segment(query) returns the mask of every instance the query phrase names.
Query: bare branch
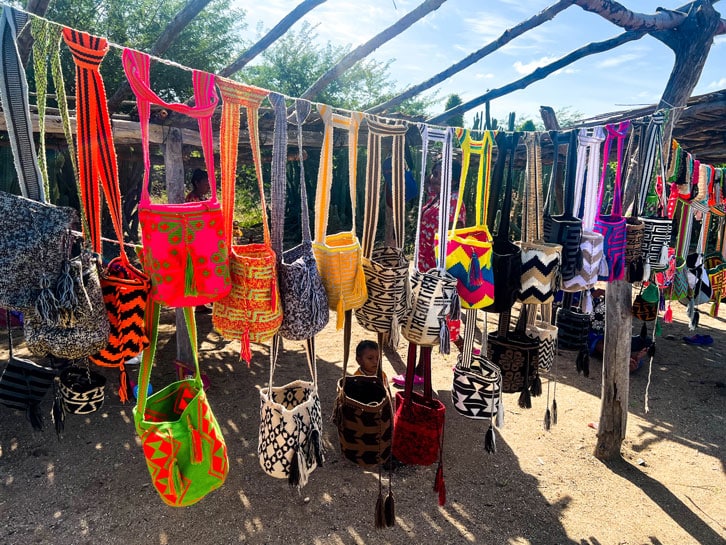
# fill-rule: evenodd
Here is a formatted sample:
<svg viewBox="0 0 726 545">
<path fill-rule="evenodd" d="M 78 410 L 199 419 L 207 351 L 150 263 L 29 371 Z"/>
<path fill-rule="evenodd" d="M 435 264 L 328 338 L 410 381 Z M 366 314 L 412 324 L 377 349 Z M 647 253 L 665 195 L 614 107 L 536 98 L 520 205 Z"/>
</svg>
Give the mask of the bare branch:
<svg viewBox="0 0 726 545">
<path fill-rule="evenodd" d="M 219 72 L 221 76 L 228 77 L 240 70 L 259 54 L 265 50 L 281 36 L 294 24 L 310 11 L 327 0 L 304 0 L 272 29 L 256 43 L 244 52 L 234 61 Z"/>
<path fill-rule="evenodd" d="M 406 100 L 438 84 L 482 59 L 505 45 L 515 38 L 553 18 L 557 14 L 573 4 L 574 0 L 561 0 L 528 19 L 505 31 L 496 39 L 477 51 L 469 55 L 462 60 L 427 80 L 408 89 L 399 95 L 387 101 L 368 110 L 369 113 L 379 113 L 385 111 L 389 111 Z"/>
<path fill-rule="evenodd" d="M 324 74 L 303 93 L 302 98 L 312 100 L 321 91 L 357 62 L 394 37 L 401 33 L 429 13 L 439 8 L 447 0 L 426 0 L 420 5 L 389 27 L 364 44 L 361 45 L 346 55 L 334 66 Z"/>
<path fill-rule="evenodd" d="M 633 12 L 614 0 L 575 0 L 575 4 L 586 10 L 597 14 L 614 24 L 626 30 L 645 30 L 649 31 L 664 30 L 675 28 L 685 20 L 690 4 L 676 10 L 667 10 L 659 8 L 657 14 L 646 14 Z"/>
<path fill-rule="evenodd" d="M 623 44 L 640 38 L 647 32 L 643 31 L 627 31 L 613 38 L 604 41 L 590 43 L 543 67 L 538 68 L 528 75 L 505 86 L 489 91 L 483 95 L 442 113 L 427 120 L 428 123 L 434 124 L 439 123 L 453 115 L 461 114 L 488 101 L 508 94 L 516 90 L 523 89 L 535 82 L 543 79 L 552 73 L 584 57 L 610 50 Z"/>
<path fill-rule="evenodd" d="M 161 34 L 152 46 L 149 53 L 153 56 L 161 56 L 171 45 L 178 36 L 195 17 L 208 5 L 211 0 L 189 0 L 185 6 L 175 15 Z M 109 113 L 113 113 L 118 109 L 124 99 L 128 96 L 130 89 L 128 82 L 124 81 L 116 90 L 108 102 Z"/>
</svg>

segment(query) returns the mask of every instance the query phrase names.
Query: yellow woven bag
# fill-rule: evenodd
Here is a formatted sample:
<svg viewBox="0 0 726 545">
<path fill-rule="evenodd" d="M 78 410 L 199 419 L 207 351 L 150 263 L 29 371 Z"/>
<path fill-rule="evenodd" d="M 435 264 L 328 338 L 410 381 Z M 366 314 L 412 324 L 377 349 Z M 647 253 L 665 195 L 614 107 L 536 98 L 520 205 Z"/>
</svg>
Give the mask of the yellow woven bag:
<svg viewBox="0 0 726 545">
<path fill-rule="evenodd" d="M 319 104 L 317 107 L 325 125 L 316 192 L 315 213 L 315 236 L 312 245 L 320 274 L 328 297 L 329 307 L 337 312 L 336 325 L 338 329 L 342 328 L 346 311 L 361 307 L 367 299 L 367 292 L 362 264 L 362 253 L 360 243 L 355 231 L 357 152 L 359 126 L 364 114 L 353 112 L 349 117 L 334 113 L 330 106 Z M 352 230 L 327 235 L 330 201 L 330 193 L 333 176 L 333 128 L 348 130 L 349 170 L 349 185 L 352 215 Z"/>
</svg>

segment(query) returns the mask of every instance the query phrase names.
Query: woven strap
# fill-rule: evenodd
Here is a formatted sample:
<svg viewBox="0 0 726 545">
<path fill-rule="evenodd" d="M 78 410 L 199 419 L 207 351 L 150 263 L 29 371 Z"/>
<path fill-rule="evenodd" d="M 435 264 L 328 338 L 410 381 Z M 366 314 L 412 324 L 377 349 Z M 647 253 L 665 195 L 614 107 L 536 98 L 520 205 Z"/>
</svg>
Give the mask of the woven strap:
<svg viewBox="0 0 726 545">
<path fill-rule="evenodd" d="M 567 144 L 567 153 L 565 158 L 564 191 L 564 201 L 563 214 L 571 214 L 574 208 L 575 194 L 576 167 L 577 157 L 576 151 L 577 137 L 577 133 L 574 129 L 567 131 L 549 131 L 550 138 L 554 147 L 553 154 L 553 161 L 548 192 L 544 207 L 544 213 L 551 216 L 555 198 L 555 186 L 558 179 L 561 167 L 559 159 L 559 147 L 563 144 Z"/>
<path fill-rule="evenodd" d="M 62 122 L 63 129 L 69 152 L 72 167 L 76 180 L 78 175 L 76 154 L 72 131 L 65 87 L 60 58 L 61 27 L 41 18 L 33 17 L 31 21 L 31 27 L 33 38 L 33 57 L 37 98 L 38 120 L 40 134 L 38 162 L 43 178 L 46 194 L 50 194 L 47 167 L 45 132 L 45 117 L 46 107 L 48 60 L 50 63 L 50 71 L 54 84 L 56 95 L 56 99 Z"/>
<path fill-rule="evenodd" d="M 268 397 L 272 397 L 271 392 L 273 384 L 274 373 L 279 352 L 282 347 L 282 337 L 278 334 L 273 337 L 270 349 L 270 369 L 268 385 Z M 314 336 L 305 340 L 305 347 L 306 357 L 308 365 L 308 369 L 311 375 L 314 387 L 317 391 L 317 368 Z"/>
<path fill-rule="evenodd" d="M 467 309 L 465 316 L 465 324 L 463 338 L 463 347 L 458 364 L 459 369 L 470 370 L 473 356 L 474 343 L 474 339 L 476 331 L 477 309 Z M 485 351 L 481 352 L 486 355 Z"/>
<path fill-rule="evenodd" d="M 149 384 L 151 372 L 154 362 L 158 339 L 161 304 L 157 302 L 152 302 L 146 313 L 146 330 L 151 332 L 150 345 L 148 349 L 144 350 L 139 371 L 139 379 L 135 419 L 137 423 L 143 420 L 145 416 Z M 183 307 L 185 322 L 191 345 L 191 349 L 195 372 L 193 378 L 196 388 L 201 391 L 203 386 L 198 359 L 198 347 L 197 330 L 194 312 L 194 307 Z"/>
<path fill-rule="evenodd" d="M 522 133 L 520 132 L 515 132 L 510 134 L 504 135 L 504 138 L 498 138 L 497 143 L 500 153 L 504 154 L 508 152 L 509 156 L 509 160 L 507 165 L 506 182 L 504 200 L 501 210 L 501 215 L 496 237 L 498 240 L 509 241 L 510 216 L 512 200 L 513 166 L 517 146 Z"/>
<path fill-rule="evenodd" d="M 428 346 L 419 346 L 414 343 L 409 343 L 405 384 L 403 396 L 404 400 L 404 404 L 410 404 L 412 400 L 417 354 L 417 349 L 420 348 L 419 358 L 421 366 L 423 370 L 423 397 L 425 401 L 430 401 L 433 399 L 431 360 L 432 347 Z"/>
<path fill-rule="evenodd" d="M 587 129 L 580 129 L 578 136 L 578 141 L 576 175 L 574 192 L 576 209 L 571 211 L 574 215 L 582 218 L 583 230 L 593 231 L 598 204 L 597 200 L 598 190 L 598 174 L 600 170 L 600 150 L 605 137 L 605 130 L 601 127 L 594 127 L 590 133 Z"/>
<path fill-rule="evenodd" d="M 680 211 L 678 229 L 678 233 L 676 241 L 675 256 L 685 258 L 688 253 L 690 245 L 693 220 L 693 209 L 686 201 L 681 201 L 677 204 Z"/>
<path fill-rule="evenodd" d="M 223 216 L 226 240 L 229 247 L 232 247 L 233 223 L 240 120 L 241 106 L 246 108 L 248 131 L 260 198 L 264 239 L 265 245 L 270 245 L 271 241 L 264 193 L 260 149 L 258 138 L 258 113 L 260 105 L 269 92 L 263 89 L 242 84 L 225 78 L 217 77 L 217 82 L 223 102 L 220 132 L 220 161 Z"/>
<path fill-rule="evenodd" d="M 475 201 L 476 206 L 475 210 L 476 214 L 474 226 L 479 227 L 486 225 L 488 205 L 491 186 L 491 177 L 492 155 L 494 144 L 492 131 L 485 131 L 481 140 L 477 141 L 473 140 L 470 130 L 456 128 L 456 135 L 459 140 L 462 153 L 462 162 L 461 177 L 458 190 L 459 196 L 455 213 L 452 220 L 455 224 L 450 227 L 454 229 L 463 205 L 467 175 L 472 155 L 479 155 L 479 166 L 477 174 L 477 181 Z"/>
<path fill-rule="evenodd" d="M 46 203 L 47 195 L 44 189 L 43 180 L 37 159 L 28 99 L 28 88 L 24 69 L 21 63 L 17 47 L 17 35 L 25 26 L 28 20 L 28 14 L 5 5 L 0 16 L 0 92 L 5 118 L 21 192 L 24 197 Z"/>
<path fill-rule="evenodd" d="M 604 146 L 602 171 L 601 175 L 596 218 L 599 219 L 601 215 L 608 170 L 608 162 L 612 140 L 616 140 L 617 148 L 617 158 L 612 205 L 610 214 L 614 217 L 622 217 L 623 206 L 622 205 L 622 177 L 623 155 L 625 147 L 625 140 L 627 136 L 630 124 L 629 120 L 620 123 L 616 126 L 611 124 L 606 125 L 607 135 Z"/>
<path fill-rule="evenodd" d="M 406 123 L 385 120 L 376 116 L 367 115 L 366 119 L 368 127 L 366 178 L 366 190 L 364 212 L 363 231 L 361 239 L 362 255 L 370 260 L 375 242 L 377 228 L 380 196 L 381 174 L 381 151 L 383 138 L 392 137 L 392 193 L 394 238 L 397 249 L 403 249 L 404 240 L 405 200 L 404 179 L 405 175 L 404 166 L 404 157 L 405 135 L 408 127 Z"/>
<path fill-rule="evenodd" d="M 315 242 L 322 244 L 324 242 L 328 224 L 330 207 L 330 195 L 333 179 L 333 140 L 335 127 L 348 131 L 348 148 L 349 158 L 348 162 L 349 186 L 351 205 L 352 223 L 351 232 L 355 235 L 356 225 L 356 185 L 358 137 L 360 123 L 363 117 L 363 113 L 351 112 L 349 117 L 334 113 L 331 106 L 317 103 L 317 108 L 325 124 L 318 176 L 315 207 L 316 211 Z"/>
<path fill-rule="evenodd" d="M 524 192 L 524 201 L 527 205 L 523 207 L 522 232 L 522 241 L 529 242 L 542 239 L 543 233 L 542 216 L 543 212 L 542 193 L 542 173 L 541 140 L 539 132 L 528 132 L 524 136 L 527 157 L 526 170 L 527 183 Z"/>
<path fill-rule="evenodd" d="M 79 32 L 69 28 L 63 28 L 63 38 L 70 49 L 76 66 L 75 75 L 79 180 L 82 208 L 93 250 L 98 253 L 102 253 L 101 208 L 99 180 L 103 189 L 118 242 L 123 242 L 122 214 L 120 188 L 118 179 L 117 158 L 115 150 L 104 84 L 98 69 L 110 47 L 106 39 Z M 119 244 L 122 261 L 129 263 L 123 244 Z"/>
<path fill-rule="evenodd" d="M 288 119 L 285 98 L 282 94 L 272 92 L 268 96 L 275 114 L 271 173 L 271 192 L 272 208 L 271 213 L 272 235 L 272 246 L 279 262 L 283 259 L 283 241 L 284 237 L 287 177 L 286 172 L 288 142 L 287 127 Z M 303 151 L 303 139 L 302 127 L 311 110 L 311 103 L 303 99 L 296 99 L 294 112 L 289 118 L 297 127 L 297 138 L 300 175 L 299 181 L 300 190 L 302 238 L 303 243 L 309 243 L 311 239 L 309 220 L 309 212 L 305 182 Z"/>
<path fill-rule="evenodd" d="M 641 147 L 640 161 L 639 162 L 642 166 L 640 185 L 637 202 L 639 207 L 638 215 L 643 215 L 645 211 L 647 198 L 654 186 L 651 181 L 653 177 L 653 172 L 657 163 L 659 166 L 659 175 L 665 184 L 665 167 L 663 159 L 663 126 L 665 119 L 665 113 L 662 111 L 657 111 L 651 116 Z M 659 199 L 659 205 L 658 216 L 664 217 L 666 204 L 663 191 L 663 195 Z"/>
<path fill-rule="evenodd" d="M 155 104 L 197 119 L 202 147 L 211 191 L 210 203 L 217 203 L 217 191 L 215 174 L 211 118 L 219 100 L 214 86 L 215 75 L 193 69 L 192 76 L 195 106 L 190 106 L 183 103 L 169 103 L 164 101 L 150 89 L 150 58 L 147 54 L 126 48 L 122 55 L 124 70 L 130 85 L 137 99 L 137 106 L 141 131 L 145 170 L 140 201 L 140 206 L 147 206 L 151 204 L 149 189 L 150 158 L 149 147 L 149 133 L 150 105 Z"/>
<path fill-rule="evenodd" d="M 421 173 L 422 179 L 426 172 L 428 150 L 429 142 L 442 143 L 441 180 L 441 185 L 439 197 L 439 213 L 438 238 L 440 247 L 445 249 L 447 238 L 446 233 L 450 210 L 452 163 L 452 152 L 454 133 L 453 128 L 439 128 L 431 127 L 425 124 L 418 124 L 422 139 L 422 160 Z M 418 270 L 418 264 L 420 245 L 421 217 L 424 199 L 424 182 L 420 186 L 417 226 L 413 265 L 414 270 Z M 446 251 L 440 251 L 438 256 L 437 267 L 441 271 L 445 270 Z"/>
</svg>

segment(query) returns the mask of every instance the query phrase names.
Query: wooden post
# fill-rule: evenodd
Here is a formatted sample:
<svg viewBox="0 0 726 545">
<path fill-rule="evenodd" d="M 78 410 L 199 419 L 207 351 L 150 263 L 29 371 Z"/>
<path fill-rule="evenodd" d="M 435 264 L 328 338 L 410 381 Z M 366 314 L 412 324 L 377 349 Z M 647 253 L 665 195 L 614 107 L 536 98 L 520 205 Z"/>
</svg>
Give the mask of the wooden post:
<svg viewBox="0 0 726 545">
<path fill-rule="evenodd" d="M 182 151 L 182 134 L 178 128 L 170 128 L 164 146 L 164 155 L 166 179 L 166 187 L 169 204 L 183 203 L 185 198 L 184 175 L 184 169 Z M 186 363 L 192 363 L 192 349 L 182 309 L 176 308 L 176 329 L 177 359 Z"/>
<path fill-rule="evenodd" d="M 594 455 L 600 460 L 612 460 L 620 457 L 621 443 L 625 436 L 628 412 L 629 388 L 629 366 L 632 330 L 631 294 L 632 290 L 631 284 L 624 280 L 608 283 L 606 290 L 606 313 L 601 396 L 601 412 Z"/>
</svg>

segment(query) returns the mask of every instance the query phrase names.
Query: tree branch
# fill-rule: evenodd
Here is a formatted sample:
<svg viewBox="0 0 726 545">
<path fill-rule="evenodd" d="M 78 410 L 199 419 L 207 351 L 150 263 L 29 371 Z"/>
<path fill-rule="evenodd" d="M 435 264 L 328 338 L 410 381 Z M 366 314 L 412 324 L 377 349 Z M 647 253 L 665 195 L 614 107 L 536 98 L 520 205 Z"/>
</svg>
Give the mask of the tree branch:
<svg viewBox="0 0 726 545">
<path fill-rule="evenodd" d="M 482 59 L 505 45 L 515 38 L 551 19 L 557 14 L 573 4 L 575 0 L 561 0 L 528 19 L 505 31 L 496 39 L 477 51 L 469 55 L 457 63 L 427 80 L 408 89 L 399 95 L 390 99 L 386 102 L 375 106 L 366 111 L 369 113 L 380 113 L 384 111 L 389 111 L 406 100 L 438 84 Z"/>
<path fill-rule="evenodd" d="M 189 0 L 185 6 L 174 16 L 152 46 L 149 54 L 153 56 L 161 56 L 171 45 L 178 36 L 195 17 L 208 5 L 211 0 Z M 112 114 L 119 108 L 122 102 L 128 95 L 130 91 L 130 87 L 127 81 L 124 81 L 116 90 L 109 100 L 108 103 L 109 112 Z"/>
<path fill-rule="evenodd" d="M 219 72 L 219 76 L 228 77 L 240 70 L 259 54 L 265 50 L 281 36 L 295 23 L 310 11 L 327 0 L 305 0 L 286 16 L 272 29 L 256 43 L 244 52 L 234 61 Z"/>
<path fill-rule="evenodd" d="M 610 50 L 625 43 L 641 38 L 647 31 L 628 31 L 608 40 L 588 44 L 543 67 L 538 68 L 526 76 L 500 88 L 491 90 L 484 94 L 427 120 L 428 123 L 434 124 L 439 123 L 451 116 L 463 113 L 488 101 L 508 94 L 516 90 L 523 89 L 535 82 L 543 79 L 552 73 L 584 57 Z"/>
<path fill-rule="evenodd" d="M 658 7 L 658 14 L 646 14 L 633 12 L 614 0 L 575 0 L 575 4 L 587 11 L 595 13 L 614 24 L 626 30 L 644 30 L 651 31 L 673 29 L 683 22 L 692 3 L 675 10 L 666 10 Z"/>
<path fill-rule="evenodd" d="M 427 0 L 389 27 L 364 44 L 361 45 L 346 55 L 315 82 L 303 93 L 301 98 L 311 100 L 334 80 L 360 60 L 382 45 L 408 28 L 429 13 L 439 8 L 447 0 Z"/>
</svg>

